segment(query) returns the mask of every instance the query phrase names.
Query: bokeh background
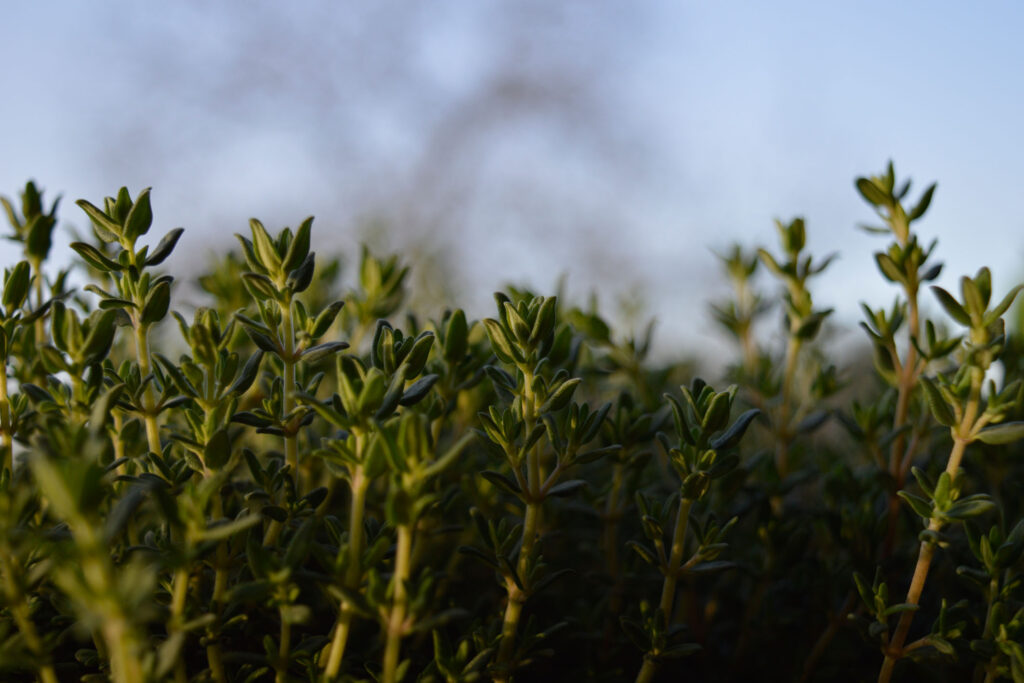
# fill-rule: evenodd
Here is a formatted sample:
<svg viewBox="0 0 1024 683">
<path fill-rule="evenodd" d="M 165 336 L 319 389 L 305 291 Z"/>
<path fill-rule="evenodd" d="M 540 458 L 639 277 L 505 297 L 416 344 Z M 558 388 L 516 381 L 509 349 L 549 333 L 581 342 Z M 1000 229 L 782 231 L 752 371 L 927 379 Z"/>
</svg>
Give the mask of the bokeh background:
<svg viewBox="0 0 1024 683">
<path fill-rule="evenodd" d="M 491 292 L 512 281 L 550 294 L 564 274 L 570 294 L 583 301 L 591 292 L 628 327 L 650 314 L 660 319 L 656 348 L 663 354 L 716 356 L 721 346 L 706 307 L 727 288 L 712 253 L 734 242 L 775 247 L 774 218 L 807 217 L 811 251 L 842 256 L 819 281 L 817 301 L 837 308 L 837 330 L 855 330 L 860 299 L 880 307 L 896 295 L 876 273 L 871 255 L 884 242 L 855 228 L 873 216 L 853 190 L 854 176 L 880 172 L 889 159 L 917 181 L 914 194 L 936 179 L 940 187 L 920 232 L 938 238 L 945 286 L 988 263 L 998 293 L 1024 274 L 1021 191 L 1024 181 L 1023 5 L 1013 2 L 619 2 L 559 1 L 204 2 L 180 0 L 174 3 L 104 2 L 6 3 L 0 43 L 0 193 L 14 198 L 29 177 L 64 198 L 63 226 L 88 227 L 74 201 L 152 186 L 157 234 L 181 224 L 187 231 L 167 267 L 181 278 L 200 274 L 216 253 L 231 249 L 253 215 L 274 230 L 313 214 L 315 249 L 356 261 L 359 241 L 408 254 L 421 292 L 487 315 Z M 70 259 L 64 236 L 53 253 L 57 261 Z M 17 258 L 13 245 L 1 246 L 4 264 Z"/>
</svg>

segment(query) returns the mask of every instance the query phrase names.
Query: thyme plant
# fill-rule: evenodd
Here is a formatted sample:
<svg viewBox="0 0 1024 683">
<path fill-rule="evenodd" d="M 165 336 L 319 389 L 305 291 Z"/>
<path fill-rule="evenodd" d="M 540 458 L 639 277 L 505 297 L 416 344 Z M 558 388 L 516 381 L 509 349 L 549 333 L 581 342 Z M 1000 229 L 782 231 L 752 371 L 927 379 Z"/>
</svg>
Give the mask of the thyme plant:
<svg viewBox="0 0 1024 683">
<path fill-rule="evenodd" d="M 621 335 L 602 306 L 510 288 L 496 295 L 497 314 L 481 321 L 446 300 L 422 305 L 400 254 L 380 255 L 358 246 L 350 273 L 344 257 L 317 257 L 312 219 L 274 232 L 253 218 L 236 251 L 219 257 L 199 279 L 199 306 L 187 306 L 166 260 L 190 235 L 179 227 L 159 235 L 148 189 L 76 204 L 89 233 L 70 244 L 78 260 L 65 270 L 47 261 L 65 218 L 33 181 L 2 205 L 21 255 L 2 272 L 0 320 L 0 679 L 15 681 L 345 681 L 722 680 L 1024 681 L 1024 460 L 1024 344 L 1014 303 L 1021 285 L 999 292 L 987 267 L 961 279 L 955 292 L 934 285 L 942 273 L 936 241 L 922 238 L 936 185 L 915 196 L 891 166 L 854 184 L 882 223 L 868 230 L 889 239 L 872 264 L 897 290 L 895 302 L 863 302 L 866 347 L 841 358 L 834 352 L 831 308 L 821 307 L 816 287 L 832 258 L 811 257 L 806 221 L 776 222 L 779 250 L 736 244 L 721 258 L 735 296 L 714 306 L 713 317 L 736 342 L 736 358 L 713 390 L 693 358 L 660 360 L 651 353 L 653 325 Z"/>
</svg>

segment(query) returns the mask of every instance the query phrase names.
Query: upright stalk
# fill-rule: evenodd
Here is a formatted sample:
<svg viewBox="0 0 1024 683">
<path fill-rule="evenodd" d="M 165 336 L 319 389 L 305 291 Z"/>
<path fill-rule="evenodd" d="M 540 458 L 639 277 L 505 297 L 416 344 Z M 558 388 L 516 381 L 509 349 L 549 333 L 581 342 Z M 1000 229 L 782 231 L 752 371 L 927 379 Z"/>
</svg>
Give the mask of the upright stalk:
<svg viewBox="0 0 1024 683">
<path fill-rule="evenodd" d="M 776 442 L 775 463 L 780 479 L 785 477 L 788 471 L 788 458 L 792 437 L 790 426 L 792 394 L 799 354 L 802 345 L 800 339 L 794 336 L 790 336 L 787 345 L 784 374 L 781 390 L 781 401 L 778 413 L 778 424 L 776 428 Z"/>
<path fill-rule="evenodd" d="M 350 516 L 346 569 L 344 577 L 344 585 L 349 590 L 357 590 L 361 575 L 361 565 L 363 540 L 363 523 L 366 497 L 369 481 L 362 466 L 355 466 L 352 474 Z M 342 600 L 327 661 L 324 676 L 325 682 L 333 681 L 338 674 L 346 646 L 354 613 L 351 607 L 346 601 Z M 363 435 L 355 434 L 357 457 L 361 463 L 363 451 Z"/>
<path fill-rule="evenodd" d="M 280 305 L 282 318 L 281 325 L 281 332 L 283 347 L 283 354 L 282 359 L 284 368 L 283 379 L 284 402 L 283 411 L 287 417 L 295 408 L 295 386 L 296 382 L 295 363 L 296 365 L 294 331 L 291 299 L 286 303 Z M 298 460 L 297 435 L 289 430 L 285 437 L 285 448 L 286 462 L 298 477 Z"/>
<path fill-rule="evenodd" d="M 907 287 L 906 292 L 909 311 L 909 336 L 906 355 L 900 366 L 901 370 L 893 426 L 893 430 L 898 433 L 891 446 L 889 470 L 895 484 L 889 496 L 888 515 L 888 526 L 881 553 L 883 559 L 891 555 L 895 542 L 900 506 L 900 501 L 897 494 L 904 484 L 906 472 L 916 441 L 912 440 L 905 453 L 905 432 L 901 429 L 907 424 L 910 400 L 921 373 L 916 349 L 911 339 L 919 337 L 920 329 L 917 293 L 916 288 Z"/>
<path fill-rule="evenodd" d="M 396 676 L 399 660 L 401 641 L 404 634 L 407 609 L 407 599 L 406 584 L 409 579 L 411 569 L 412 529 L 407 523 L 397 526 L 396 550 L 392 580 L 392 604 L 386 627 L 386 640 L 382 678 L 383 683 L 396 683 Z"/>
<path fill-rule="evenodd" d="M 680 571 L 682 566 L 689 515 L 694 500 L 681 498 L 679 503 L 668 564 L 665 570 L 665 577 L 659 605 L 659 609 L 665 620 L 666 627 L 671 623 L 675 596 Z M 636 683 L 648 683 L 652 680 L 657 668 L 655 660 L 645 656 L 642 667 L 636 679 Z"/>
<path fill-rule="evenodd" d="M 288 661 L 290 653 L 291 641 L 291 624 L 281 613 L 281 618 L 277 664 L 275 667 L 275 683 L 287 683 L 288 677 Z M 283 606 L 280 611 L 283 611 Z"/>
<path fill-rule="evenodd" d="M 211 600 L 217 626 L 217 631 L 206 649 L 209 669 L 213 678 L 216 683 L 226 683 L 227 680 L 219 638 L 220 620 L 222 616 L 228 576 L 228 549 L 225 541 L 221 541 L 218 545 L 215 552 L 215 571 L 214 586 Z M 223 518 L 223 504 L 219 492 L 212 497 L 213 517 L 216 521 Z"/>
<path fill-rule="evenodd" d="M 151 383 L 146 386 L 143 403 L 144 417 L 149 451 L 160 455 L 161 449 L 158 425 L 155 410 L 155 400 Z M 149 323 L 138 322 L 135 327 L 135 337 L 137 356 L 141 377 L 144 378 L 151 373 L 151 365 L 148 339 Z"/>
<path fill-rule="evenodd" d="M 971 371 L 971 388 L 966 408 L 954 435 L 954 443 L 949 456 L 945 472 L 949 474 L 951 486 L 955 483 L 956 476 L 966 447 L 972 438 L 971 433 L 974 429 L 980 402 L 980 391 L 985 371 L 975 366 Z M 878 679 L 879 683 L 886 683 L 890 680 L 897 660 L 902 657 L 904 645 L 913 619 L 914 611 L 908 610 L 902 612 L 893 635 L 886 649 L 886 655 Z M 935 543 L 923 540 L 920 545 L 918 558 L 906 598 L 903 603 L 918 606 L 935 551 Z M 933 517 L 929 522 L 927 529 L 932 532 L 938 532 L 944 524 L 939 518 Z"/>
<path fill-rule="evenodd" d="M 6 362 L 0 374 L 0 438 L 2 438 L 3 460 L 3 466 L 13 473 L 13 447 L 12 432 L 11 409 L 8 394 L 8 380 L 6 372 Z"/>
<path fill-rule="evenodd" d="M 522 590 L 511 577 L 505 579 L 508 598 L 502 626 L 502 634 L 496 660 L 498 672 L 493 679 L 499 683 L 507 683 L 511 677 L 510 663 L 514 652 L 517 631 L 523 606 L 528 596 L 527 575 L 530 557 L 535 544 L 541 511 L 542 499 L 541 495 L 542 477 L 540 462 L 540 445 L 536 444 L 527 454 L 527 500 L 522 530 L 522 536 L 516 570 L 519 579 L 523 584 Z M 522 405 L 525 433 L 530 435 L 536 424 L 538 407 L 533 388 L 533 373 L 527 368 L 521 367 L 524 376 L 523 385 Z"/>
<path fill-rule="evenodd" d="M 186 599 L 189 576 L 187 569 L 181 567 L 175 571 L 172 584 L 172 599 L 168 635 L 172 636 L 176 633 L 181 632 L 181 627 L 184 621 Z M 186 683 L 188 679 L 184 658 L 178 658 L 175 664 L 174 677 L 176 683 Z"/>
<path fill-rule="evenodd" d="M 134 654 L 136 644 L 129 627 L 122 618 L 107 620 L 103 627 L 103 636 L 109 648 L 112 679 L 115 683 L 143 683 L 144 678 L 140 661 Z"/>
</svg>

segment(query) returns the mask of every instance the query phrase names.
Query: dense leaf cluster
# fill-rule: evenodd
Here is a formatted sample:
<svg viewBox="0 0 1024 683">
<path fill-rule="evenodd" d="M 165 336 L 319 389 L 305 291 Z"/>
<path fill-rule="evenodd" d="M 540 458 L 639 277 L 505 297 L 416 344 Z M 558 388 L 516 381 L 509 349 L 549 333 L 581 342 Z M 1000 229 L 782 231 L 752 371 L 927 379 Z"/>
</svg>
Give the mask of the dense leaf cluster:
<svg viewBox="0 0 1024 683">
<path fill-rule="evenodd" d="M 1024 680 L 1024 466 L 1020 458 L 1024 346 L 1004 321 L 1020 287 L 996 296 L 988 269 L 961 279 L 957 295 L 932 285 L 942 270 L 916 232 L 936 190 L 933 184 L 907 209 L 910 183 L 899 183 L 891 166 L 854 184 L 882 224 L 866 228 L 892 241 L 874 259 L 898 295 L 888 309 L 863 305 L 870 352 L 864 359 L 836 359 L 828 347 L 830 309 L 814 300 L 812 283 L 834 258 L 809 255 L 805 220 L 777 222 L 781 250 L 733 248 L 721 258 L 736 295 L 712 309 L 740 351 L 717 390 L 685 363 L 659 365 L 649 360 L 652 327 L 636 338 L 616 335 L 600 311 L 515 289 L 497 295 L 495 316 L 472 322 L 461 309 L 406 311 L 408 266 L 363 249 L 351 288 L 340 288 L 341 262 L 318 259 L 312 250 L 312 218 L 273 234 L 254 218 L 239 247 L 199 280 L 207 305 L 182 315 L 173 276 L 159 270 L 185 233 L 180 227 L 144 245 L 154 222 L 149 190 L 78 204 L 92 225 L 92 238 L 71 244 L 81 260 L 74 275 L 46 264 L 59 207 L 28 182 L 18 205 L 2 202 L 24 259 L 4 271 L 0 310 L 0 675 L 5 680 L 341 681 L 716 680 Z M 780 287 L 778 297 L 759 280 L 762 268 Z"/>
</svg>

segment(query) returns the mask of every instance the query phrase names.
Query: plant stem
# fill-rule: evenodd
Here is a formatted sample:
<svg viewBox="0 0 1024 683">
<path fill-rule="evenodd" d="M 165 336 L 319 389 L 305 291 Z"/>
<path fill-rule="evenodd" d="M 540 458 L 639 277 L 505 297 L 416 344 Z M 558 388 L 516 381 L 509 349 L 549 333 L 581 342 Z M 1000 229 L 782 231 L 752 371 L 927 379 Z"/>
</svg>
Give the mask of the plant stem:
<svg viewBox="0 0 1024 683">
<path fill-rule="evenodd" d="M 528 596 L 528 573 L 530 557 L 535 544 L 543 497 L 541 493 L 542 481 L 540 459 L 540 443 L 527 452 L 527 499 L 516 571 L 518 579 L 522 584 L 522 589 L 512 577 L 506 577 L 506 586 L 508 597 L 496 661 L 498 672 L 493 679 L 499 683 L 507 683 L 511 678 L 511 660 L 514 650 L 517 630 L 523 606 Z M 528 367 L 520 367 L 523 373 L 522 406 L 524 433 L 530 434 L 536 424 L 536 415 L 539 402 L 533 391 L 533 373 Z"/>
<path fill-rule="evenodd" d="M 790 336 L 787 346 L 784 375 L 781 390 L 781 400 L 777 416 L 778 422 L 775 428 L 776 440 L 775 463 L 779 478 L 783 479 L 788 472 L 788 461 L 789 449 L 792 439 L 790 428 L 792 394 L 798 357 L 802 345 L 800 339 L 794 336 Z"/>
<path fill-rule="evenodd" d="M 396 674 L 399 661 L 401 641 L 404 634 L 407 603 L 406 584 L 410 576 L 411 568 L 412 529 L 408 524 L 402 524 L 397 527 L 396 551 L 392 579 L 392 605 L 386 628 L 386 643 L 383 664 L 382 683 L 396 683 L 397 679 Z"/>
<path fill-rule="evenodd" d="M 180 568 L 175 571 L 172 586 L 172 599 L 169 624 L 168 625 L 168 635 L 171 636 L 180 631 L 184 618 L 189 576 L 187 569 Z M 179 657 L 176 661 L 174 675 L 176 683 L 185 683 L 188 679 L 184 659 Z"/>
<path fill-rule="evenodd" d="M 293 319 L 291 308 L 291 299 L 285 304 L 279 304 L 282 316 L 281 327 L 281 335 L 284 349 L 282 360 L 284 368 L 283 379 L 284 402 L 283 409 L 284 416 L 288 416 L 295 409 L 295 386 L 296 382 L 295 363 L 295 345 Z M 285 446 L 286 462 L 298 477 L 298 461 L 297 434 L 293 433 L 288 429 L 285 436 Z"/>
<path fill-rule="evenodd" d="M 529 558 L 533 551 L 541 509 L 540 502 L 532 501 L 527 504 L 524 517 L 522 539 L 516 571 L 519 579 L 524 585 L 522 590 L 511 577 L 506 579 L 506 587 L 508 594 L 508 600 L 502 626 L 502 634 L 496 661 L 499 666 L 508 666 L 514 651 L 517 630 L 523 606 L 528 596 L 526 582 L 526 573 L 529 567 Z M 506 682 L 511 679 L 511 671 L 506 669 L 495 676 L 495 681 Z"/>
<path fill-rule="evenodd" d="M 110 652 L 111 672 L 114 683 L 140 683 L 144 681 L 141 664 L 135 653 L 136 647 L 135 639 L 123 618 L 108 619 L 103 625 L 103 635 Z"/>
<path fill-rule="evenodd" d="M 278 659 L 276 667 L 275 683 L 286 683 L 288 679 L 287 669 L 290 654 L 291 634 L 291 624 L 285 619 L 282 613 L 281 617 Z"/>
<path fill-rule="evenodd" d="M 366 494 L 369 483 L 362 465 L 358 465 L 353 470 L 351 484 L 351 502 L 346 569 L 344 577 L 344 586 L 350 590 L 357 590 L 361 575 L 361 566 L 363 538 L 363 522 Z M 339 607 L 339 615 L 337 620 L 324 674 L 324 681 L 333 681 L 338 674 L 346 646 L 352 619 L 354 614 L 350 606 L 343 600 Z M 363 436 L 356 433 L 356 453 L 361 462 L 363 447 Z"/>
<path fill-rule="evenodd" d="M 991 577 L 986 597 L 987 599 L 987 606 L 982 637 L 983 640 L 990 638 L 993 630 L 992 616 L 996 597 L 999 592 L 999 581 L 998 577 Z M 994 673 L 994 667 L 992 661 L 986 662 L 979 661 L 975 668 L 973 679 L 974 683 L 979 683 L 990 680 Z"/>
<path fill-rule="evenodd" d="M 160 455 L 161 449 L 157 419 L 154 410 L 154 399 L 152 383 L 146 385 L 143 401 L 144 417 L 149 451 Z M 151 372 L 150 350 L 148 340 L 149 324 L 139 322 L 135 327 L 135 336 L 137 355 L 141 378 L 145 379 Z"/>
<path fill-rule="evenodd" d="M 971 389 L 966 408 L 959 425 L 954 431 L 954 444 L 949 456 L 945 472 L 949 474 L 951 486 L 954 482 L 966 447 L 971 439 L 971 434 L 979 408 L 981 386 L 984 376 L 984 370 L 975 366 L 971 371 Z M 887 683 L 891 678 L 896 661 L 903 655 L 903 648 L 915 612 L 907 610 L 901 613 L 895 632 L 886 649 L 886 656 L 879 674 L 878 683 Z M 918 605 L 935 550 L 935 544 L 927 541 L 921 541 L 917 562 L 905 602 L 907 604 Z M 940 519 L 933 517 L 927 527 L 929 531 L 938 532 L 944 524 Z"/>
<path fill-rule="evenodd" d="M 678 508 L 669 560 L 663 571 L 665 577 L 660 601 L 659 608 L 665 620 L 663 626 L 667 629 L 671 623 L 675 594 L 685 547 L 685 540 L 690 510 L 694 501 L 686 498 L 681 498 Z M 651 656 L 645 656 L 642 667 L 636 679 L 636 683 L 648 683 L 652 680 L 657 668 L 657 662 Z"/>
<path fill-rule="evenodd" d="M 909 311 L 909 325 L 906 357 L 901 364 L 901 369 L 895 413 L 893 421 L 893 430 L 899 432 L 893 442 L 890 453 L 889 472 L 892 476 L 896 486 L 890 491 L 888 509 L 888 526 L 881 553 L 883 559 L 890 557 L 895 543 L 900 507 L 900 500 L 897 494 L 904 484 L 905 474 L 904 462 L 908 460 L 916 440 L 912 441 L 910 447 L 904 453 L 905 434 L 900 430 L 907 423 L 910 401 L 922 370 L 919 366 L 916 348 L 911 339 L 918 337 L 920 328 L 917 294 L 916 287 L 906 289 Z"/>
<path fill-rule="evenodd" d="M 618 533 L 623 511 L 620 507 L 619 499 L 623 484 L 623 473 L 624 465 L 617 460 L 613 466 L 612 481 L 605 507 L 604 516 L 604 546 L 606 561 L 606 569 L 612 582 L 612 588 L 609 600 L 609 614 L 611 618 L 608 622 L 609 627 L 606 631 L 606 642 L 610 642 L 612 631 L 617 623 L 617 617 L 622 607 L 623 580 L 618 552 Z"/>
<path fill-rule="evenodd" d="M 221 649 L 219 639 L 224 599 L 227 583 L 228 549 L 226 541 L 220 541 L 217 546 L 215 553 L 215 565 L 214 586 L 211 599 L 212 607 L 216 620 L 207 635 L 212 639 L 206 649 L 208 664 L 213 679 L 218 683 L 225 683 L 227 679 L 225 674 Z M 223 502 L 219 491 L 212 496 L 212 516 L 215 521 L 223 518 Z"/>
<path fill-rule="evenodd" d="M 6 372 L 6 361 L 3 368 L 3 372 L 0 372 L 0 437 L 2 439 L 3 460 L 2 465 L 8 469 L 13 475 L 13 446 L 10 404 L 8 394 L 8 380 Z"/>
</svg>

